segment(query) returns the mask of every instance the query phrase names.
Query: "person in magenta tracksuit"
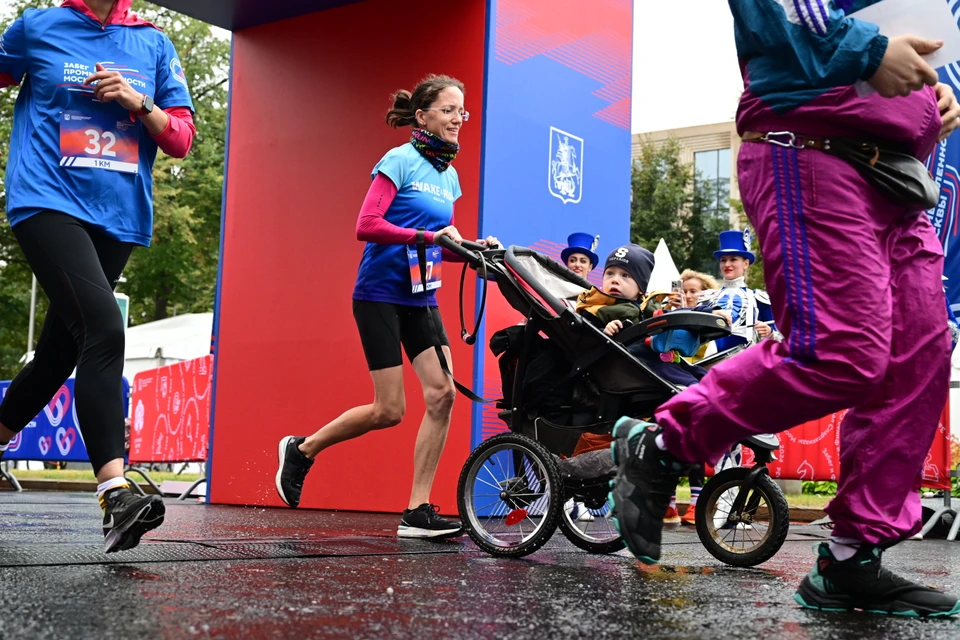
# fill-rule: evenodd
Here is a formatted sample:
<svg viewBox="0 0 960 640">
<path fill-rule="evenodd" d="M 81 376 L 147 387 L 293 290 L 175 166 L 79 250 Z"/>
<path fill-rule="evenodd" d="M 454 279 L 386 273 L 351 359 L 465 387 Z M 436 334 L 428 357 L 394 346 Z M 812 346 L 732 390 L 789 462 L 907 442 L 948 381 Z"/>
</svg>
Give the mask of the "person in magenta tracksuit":
<svg viewBox="0 0 960 640">
<path fill-rule="evenodd" d="M 794 596 L 802 607 L 824 610 L 854 610 L 903 615 L 944 616 L 960 614 L 958 599 L 898 577 L 881 566 L 881 551 L 916 532 L 920 520 L 919 479 L 949 388 L 949 342 L 941 283 L 942 248 L 922 208 L 894 205 L 846 161 L 799 143 L 790 136 L 841 137 L 896 145 L 922 160 L 958 126 L 960 106 L 922 57 L 942 45 L 909 35 L 887 39 L 873 26 L 848 15 L 876 1 L 826 0 L 730 0 L 745 85 L 736 122 L 744 140 L 737 165 L 743 205 L 758 236 L 776 323 L 786 340 L 767 341 L 712 369 L 704 379 L 660 407 L 651 424 L 623 418 L 615 429 L 614 452 L 619 469 L 611 495 L 615 516 L 629 549 L 644 563 L 659 560 L 662 519 L 679 475 L 692 463 L 714 460 L 745 436 L 781 431 L 841 409 L 849 409 L 841 433 L 841 473 L 837 496 L 826 509 L 836 525 L 830 542 L 819 546 L 817 562 Z M 764 141 L 761 134 L 790 132 Z M 869 83 L 872 93 L 862 91 L 858 81 Z"/>
</svg>

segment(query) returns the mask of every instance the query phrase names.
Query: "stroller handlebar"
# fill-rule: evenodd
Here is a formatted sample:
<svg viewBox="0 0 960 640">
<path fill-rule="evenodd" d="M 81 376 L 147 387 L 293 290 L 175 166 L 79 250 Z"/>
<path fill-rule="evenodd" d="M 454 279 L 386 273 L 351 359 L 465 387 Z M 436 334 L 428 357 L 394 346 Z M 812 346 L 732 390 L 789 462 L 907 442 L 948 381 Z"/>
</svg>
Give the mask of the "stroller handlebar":
<svg viewBox="0 0 960 640">
<path fill-rule="evenodd" d="M 438 245 L 462 258 L 469 264 L 475 267 L 482 261 L 476 254 L 491 249 L 485 245 L 475 242 L 464 240 L 459 244 L 446 235 L 442 235 L 435 241 Z"/>
</svg>

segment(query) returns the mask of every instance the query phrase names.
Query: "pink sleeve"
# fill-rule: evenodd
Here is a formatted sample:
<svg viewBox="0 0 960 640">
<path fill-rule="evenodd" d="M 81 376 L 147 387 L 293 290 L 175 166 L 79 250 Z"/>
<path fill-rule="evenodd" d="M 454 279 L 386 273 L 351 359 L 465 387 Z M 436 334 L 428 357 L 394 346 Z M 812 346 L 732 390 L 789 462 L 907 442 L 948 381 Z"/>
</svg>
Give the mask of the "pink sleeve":
<svg viewBox="0 0 960 640">
<path fill-rule="evenodd" d="M 453 253 L 445 248 L 441 248 L 442 255 L 442 259 L 446 261 L 460 263 L 464 262 L 464 259 L 458 255 Z M 452 213 L 451 216 L 450 226 L 455 226 L 454 220 L 455 218 L 455 213 Z"/>
<path fill-rule="evenodd" d="M 190 109 L 185 107 L 172 107 L 164 110 L 167 114 L 169 119 L 166 128 L 158 134 L 152 136 L 161 150 L 168 155 L 178 158 L 184 158 L 189 153 L 196 130 Z"/>
<path fill-rule="evenodd" d="M 378 173 L 371 185 L 364 200 L 357 220 L 356 235 L 358 240 L 380 244 L 393 244 L 410 245 L 416 243 L 417 229 L 410 229 L 397 226 L 384 219 L 385 215 L 399 190 L 392 180 L 382 173 Z M 432 244 L 434 239 L 434 232 L 426 231 L 425 240 L 427 244 Z"/>
<path fill-rule="evenodd" d="M 412 245 L 416 243 L 417 230 L 400 227 L 385 220 L 385 215 L 397 193 L 397 186 L 382 173 L 378 173 L 368 191 L 361 208 L 357 223 L 356 234 L 358 240 L 379 244 Z M 447 250 L 442 248 L 443 260 L 454 262 L 463 262 L 463 259 Z M 435 232 L 425 231 L 425 240 L 426 244 L 434 244 Z"/>
</svg>

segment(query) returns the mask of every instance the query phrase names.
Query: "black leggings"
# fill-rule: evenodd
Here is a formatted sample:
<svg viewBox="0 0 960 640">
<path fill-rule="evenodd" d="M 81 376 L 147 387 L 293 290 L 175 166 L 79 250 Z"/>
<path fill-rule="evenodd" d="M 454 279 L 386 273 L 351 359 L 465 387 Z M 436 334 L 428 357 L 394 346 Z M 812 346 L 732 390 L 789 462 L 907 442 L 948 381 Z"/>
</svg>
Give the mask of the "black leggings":
<svg viewBox="0 0 960 640">
<path fill-rule="evenodd" d="M 47 210 L 21 222 L 12 229 L 28 263 L 51 303 L 39 337 L 34 358 L 13 380 L 0 407 L 0 424 L 17 433 L 41 411 L 76 367 L 74 401 L 85 444 L 95 473 L 110 460 L 124 457 L 124 400 L 122 390 L 122 375 L 124 359 L 124 329 L 122 315 L 113 290 L 130 256 L 133 245 L 112 239 L 71 216 Z"/>
</svg>

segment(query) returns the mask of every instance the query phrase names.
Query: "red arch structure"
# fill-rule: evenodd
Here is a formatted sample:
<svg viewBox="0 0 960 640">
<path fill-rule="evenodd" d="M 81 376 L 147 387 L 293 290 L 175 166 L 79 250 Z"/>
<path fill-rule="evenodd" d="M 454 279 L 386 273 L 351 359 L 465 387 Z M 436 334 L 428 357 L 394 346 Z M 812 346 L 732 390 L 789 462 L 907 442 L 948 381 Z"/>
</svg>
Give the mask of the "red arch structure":
<svg viewBox="0 0 960 640">
<path fill-rule="evenodd" d="M 351 313 L 351 290 L 363 245 L 354 239 L 354 223 L 375 163 L 390 148 L 406 141 L 409 132 L 391 130 L 382 123 L 391 91 L 412 86 L 429 72 L 457 76 L 467 87 L 467 106 L 475 115 L 461 133 L 462 150 L 456 161 L 464 195 L 456 209 L 456 223 L 466 237 L 493 233 L 509 244 L 562 243 L 571 231 L 588 231 L 601 236 L 601 253 L 628 240 L 629 216 L 632 1 L 628 0 L 421 0 L 414 5 L 393 0 L 204 0 L 158 0 L 163 5 L 233 31 L 232 66 L 220 276 L 216 303 L 214 379 L 208 493 L 210 502 L 280 506 L 274 487 L 277 441 L 286 434 L 308 434 L 350 406 L 371 401 L 372 389 Z M 406 506 L 412 471 L 413 442 L 423 407 L 412 371 L 405 380 L 409 391 L 406 421 L 395 429 L 375 433 L 322 454 L 307 481 L 302 507 L 398 512 Z M 448 513 L 456 510 L 455 489 L 460 468 L 479 429 L 481 412 L 460 398 L 438 475 L 434 500 Z M 580 181 L 558 196 L 548 183 L 556 130 L 579 142 Z M 480 386 L 485 355 L 454 341 L 453 351 L 458 377 Z M 456 283 L 449 274 L 439 300 L 451 338 L 457 337 Z"/>
</svg>

